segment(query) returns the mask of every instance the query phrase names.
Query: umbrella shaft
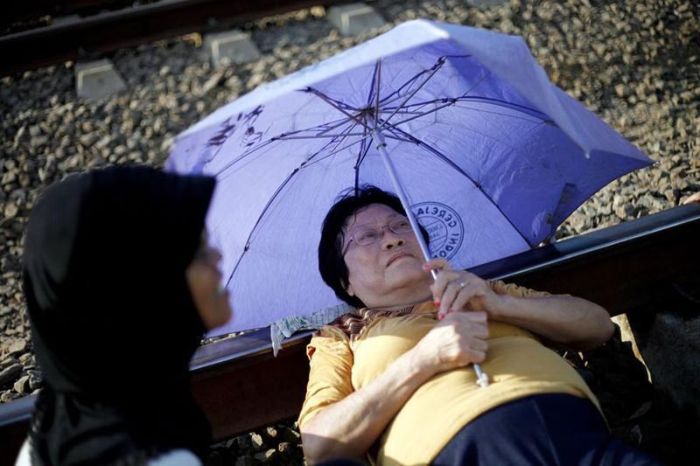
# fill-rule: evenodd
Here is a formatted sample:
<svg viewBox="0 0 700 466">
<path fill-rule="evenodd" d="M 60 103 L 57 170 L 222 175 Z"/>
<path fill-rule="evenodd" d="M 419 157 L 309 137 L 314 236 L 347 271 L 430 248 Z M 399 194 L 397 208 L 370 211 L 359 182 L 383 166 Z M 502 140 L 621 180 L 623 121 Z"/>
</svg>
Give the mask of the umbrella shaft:
<svg viewBox="0 0 700 466">
<path fill-rule="evenodd" d="M 426 261 L 430 260 L 430 253 L 427 245 L 420 231 L 419 225 L 410 208 L 411 205 L 402 187 L 397 175 L 394 167 L 386 150 L 386 144 L 381 132 L 376 128 L 376 121 L 373 130 L 373 136 L 377 143 L 376 148 L 380 153 L 398 196 L 406 212 L 407 217 L 415 234 L 423 254 Z M 473 368 L 477 376 L 477 382 L 480 387 L 488 386 L 488 377 L 482 370 L 479 364 L 474 363 Z M 434 280 L 437 278 L 437 272 L 431 269 L 431 274 Z"/>
<path fill-rule="evenodd" d="M 430 253 L 427 245 L 423 237 L 420 233 L 419 225 L 413 213 L 410 208 L 411 205 L 406 194 L 403 189 L 397 175 L 394 167 L 386 150 L 386 144 L 382 134 L 376 127 L 376 122 L 373 131 L 373 136 L 377 144 L 376 148 L 380 153 L 397 195 L 404 207 L 408 219 L 415 234 L 424 257 L 426 261 L 430 260 Z M 434 270 L 430 270 L 434 280 L 438 275 Z"/>
</svg>

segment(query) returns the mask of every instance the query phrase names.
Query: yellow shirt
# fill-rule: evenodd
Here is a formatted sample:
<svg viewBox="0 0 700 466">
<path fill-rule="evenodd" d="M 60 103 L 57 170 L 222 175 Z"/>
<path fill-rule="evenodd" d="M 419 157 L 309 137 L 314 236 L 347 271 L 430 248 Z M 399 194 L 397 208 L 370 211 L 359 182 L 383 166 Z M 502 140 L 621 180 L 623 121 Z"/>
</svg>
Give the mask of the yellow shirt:
<svg viewBox="0 0 700 466">
<path fill-rule="evenodd" d="M 497 322 L 489 322 L 489 347 L 486 360 L 480 365 L 490 378 L 490 386 L 483 388 L 478 387 L 472 366 L 437 374 L 416 390 L 392 420 L 381 437 L 377 463 L 381 465 L 427 465 L 461 428 L 481 414 L 495 407 L 525 396 L 549 393 L 565 393 L 589 399 L 598 406 L 598 402 L 584 381 L 572 367 L 554 352 L 546 347 L 530 332 L 511 325 Z M 326 326 L 311 341 L 307 348 L 310 361 L 310 373 L 306 396 L 299 419 L 300 426 L 307 422 L 325 407 L 342 399 L 365 386 L 385 371 L 394 360 L 414 346 L 437 323 L 433 303 L 423 303 L 411 314 L 398 317 L 379 318 L 373 321 L 353 340 L 337 328 Z M 494 292 L 520 297 L 543 296 L 548 294 L 502 282 L 491 282 Z"/>
</svg>

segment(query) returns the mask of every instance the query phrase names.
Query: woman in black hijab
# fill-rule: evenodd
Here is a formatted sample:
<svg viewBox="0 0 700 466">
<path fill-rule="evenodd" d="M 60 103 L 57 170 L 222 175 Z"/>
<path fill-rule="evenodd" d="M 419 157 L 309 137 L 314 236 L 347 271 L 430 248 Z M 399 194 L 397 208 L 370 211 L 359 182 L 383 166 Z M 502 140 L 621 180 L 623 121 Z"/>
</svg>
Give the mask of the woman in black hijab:
<svg viewBox="0 0 700 466">
<path fill-rule="evenodd" d="M 218 252 L 207 245 L 203 233 L 205 217 L 215 185 L 213 178 L 181 176 L 143 167 L 113 167 L 72 176 L 48 188 L 34 207 L 27 229 L 24 259 L 24 289 L 31 321 L 33 346 L 46 383 L 38 398 L 29 438 L 18 459 L 18 465 L 30 457 L 32 465 L 145 464 L 198 464 L 210 441 L 209 424 L 190 394 L 189 362 L 205 330 L 225 323 L 231 314 L 227 295 L 219 289 Z"/>
</svg>

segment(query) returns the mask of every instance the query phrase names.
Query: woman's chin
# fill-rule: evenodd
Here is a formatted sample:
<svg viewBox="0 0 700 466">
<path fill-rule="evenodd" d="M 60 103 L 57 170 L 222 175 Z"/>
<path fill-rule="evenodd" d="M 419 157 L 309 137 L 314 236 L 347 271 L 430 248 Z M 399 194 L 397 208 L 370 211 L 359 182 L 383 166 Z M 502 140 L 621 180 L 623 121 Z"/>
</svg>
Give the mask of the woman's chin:
<svg viewBox="0 0 700 466">
<path fill-rule="evenodd" d="M 390 281 L 407 287 L 426 286 L 428 290 L 431 282 L 430 275 L 425 272 L 422 267 L 422 263 L 415 260 L 411 262 L 407 261 L 392 263 L 387 271 L 391 279 Z"/>
</svg>

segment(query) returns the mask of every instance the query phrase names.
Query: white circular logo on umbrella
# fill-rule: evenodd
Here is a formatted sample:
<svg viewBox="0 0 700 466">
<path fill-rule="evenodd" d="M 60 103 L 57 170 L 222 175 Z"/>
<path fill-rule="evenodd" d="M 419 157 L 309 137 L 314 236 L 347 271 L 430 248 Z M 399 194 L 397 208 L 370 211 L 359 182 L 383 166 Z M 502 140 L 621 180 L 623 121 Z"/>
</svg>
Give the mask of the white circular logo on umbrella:
<svg viewBox="0 0 700 466">
<path fill-rule="evenodd" d="M 430 250 L 433 257 L 441 257 L 449 260 L 456 254 L 462 243 L 464 235 L 464 228 L 463 223 L 459 215 L 450 207 L 444 204 L 437 202 L 423 202 L 412 206 L 412 212 L 421 225 L 428 231 L 430 240 L 429 245 Z"/>
</svg>

